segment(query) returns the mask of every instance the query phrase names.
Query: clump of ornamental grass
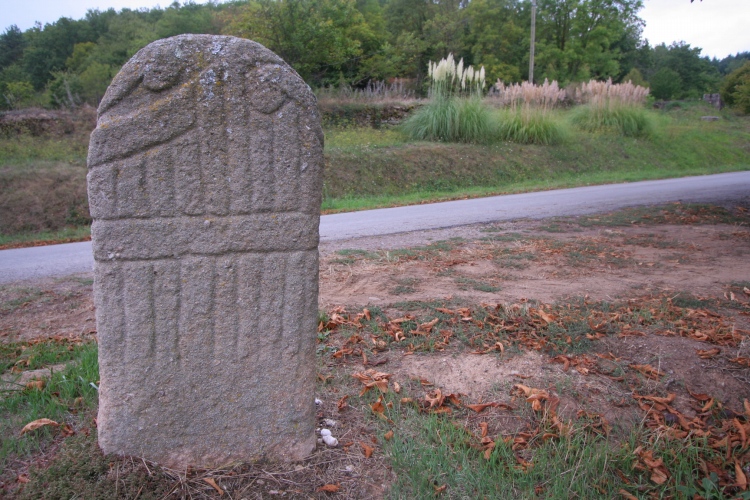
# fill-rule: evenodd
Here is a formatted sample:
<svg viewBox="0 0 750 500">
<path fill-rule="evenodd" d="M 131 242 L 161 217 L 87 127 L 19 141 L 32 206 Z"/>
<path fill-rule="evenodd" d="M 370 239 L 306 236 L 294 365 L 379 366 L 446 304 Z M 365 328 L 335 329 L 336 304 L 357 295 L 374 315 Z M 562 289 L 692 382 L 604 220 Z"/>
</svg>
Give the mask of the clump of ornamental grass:
<svg viewBox="0 0 750 500">
<path fill-rule="evenodd" d="M 413 139 L 451 142 L 484 143 L 492 140 L 494 128 L 491 113 L 482 102 L 482 98 L 485 84 L 485 71 L 483 66 L 477 71 L 472 66 L 464 67 L 463 59 L 456 63 L 451 53 L 449 56 L 437 63 L 429 62 L 429 75 L 430 79 L 429 102 L 403 123 L 403 130 Z"/>
<path fill-rule="evenodd" d="M 499 139 L 510 142 L 525 144 L 552 145 L 562 143 L 567 135 L 564 125 L 550 112 L 542 108 L 523 105 L 516 108 L 500 110 L 498 114 L 497 134 Z"/>
<path fill-rule="evenodd" d="M 548 110 L 552 109 L 563 103 L 566 97 L 566 90 L 560 88 L 557 81 L 553 80 L 551 83 L 546 79 L 542 85 L 536 85 L 529 82 L 515 83 L 507 85 L 499 79 L 494 86 L 494 92 L 491 99 L 499 106 L 513 108 L 524 105 L 531 106 Z"/>
<path fill-rule="evenodd" d="M 533 144 L 548 145 L 557 144 L 563 141 L 566 135 L 563 124 L 557 119 L 553 109 L 565 100 L 566 94 L 565 89 L 560 89 L 556 81 L 550 82 L 546 79 L 542 85 L 535 85 L 529 82 L 506 85 L 500 80 L 495 84 L 494 102 L 504 108 L 498 112 L 497 135 L 502 140 L 525 144 Z"/>
<path fill-rule="evenodd" d="M 647 88 L 633 84 L 629 81 L 622 84 L 613 84 L 610 78 L 606 82 L 592 80 L 583 84 L 575 91 L 575 100 L 583 105 L 573 111 L 571 119 L 572 123 L 581 129 L 591 132 L 612 131 L 628 137 L 642 137 L 647 138 L 654 135 L 656 127 L 656 118 L 643 107 L 649 92 Z"/>
</svg>

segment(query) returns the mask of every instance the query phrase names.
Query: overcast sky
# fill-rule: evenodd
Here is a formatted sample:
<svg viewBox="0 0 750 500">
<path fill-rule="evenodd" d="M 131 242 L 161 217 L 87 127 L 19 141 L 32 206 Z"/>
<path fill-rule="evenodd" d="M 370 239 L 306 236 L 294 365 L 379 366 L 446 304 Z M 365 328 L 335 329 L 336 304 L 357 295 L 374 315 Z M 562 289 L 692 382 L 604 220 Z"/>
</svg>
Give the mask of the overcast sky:
<svg viewBox="0 0 750 500">
<path fill-rule="evenodd" d="M 739 52 L 750 51 L 750 33 L 747 28 L 750 17 L 750 0 L 695 0 L 694 4 L 687 0 L 644 0 L 645 6 L 640 15 L 646 22 L 643 36 L 648 39 L 652 46 L 663 42 L 668 44 L 682 40 L 694 47 L 703 48 L 702 55 L 721 58 Z M 135 9 L 145 7 L 168 6 L 172 0 L 87 0 L 0 0 L 0 31 L 15 23 L 22 31 L 31 28 L 37 20 L 43 24 L 54 22 L 62 16 L 78 19 L 84 17 L 87 9 L 105 10 L 112 7 L 118 10 L 124 7 Z M 205 3 L 207 0 L 197 0 L 196 3 Z"/>
</svg>

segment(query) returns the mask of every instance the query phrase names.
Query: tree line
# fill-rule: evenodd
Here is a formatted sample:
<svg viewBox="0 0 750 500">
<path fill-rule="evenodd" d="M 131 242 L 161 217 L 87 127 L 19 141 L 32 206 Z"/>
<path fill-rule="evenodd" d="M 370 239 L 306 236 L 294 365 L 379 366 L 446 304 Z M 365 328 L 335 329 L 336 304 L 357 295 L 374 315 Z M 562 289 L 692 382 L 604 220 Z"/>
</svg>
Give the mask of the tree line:
<svg viewBox="0 0 750 500">
<path fill-rule="evenodd" d="M 174 2 L 167 8 L 91 10 L 79 21 L 64 17 L 55 22 L 21 31 L 16 25 L 8 26 L 0 37 L 0 107 L 9 108 L 36 105 L 59 107 L 86 103 L 97 105 L 115 73 L 135 52 L 154 40 L 185 33 L 225 34 L 254 39 L 280 55 L 314 88 L 333 86 L 363 87 L 369 82 L 405 77 L 419 88 L 426 76 L 429 60 L 436 61 L 450 53 L 470 64 L 485 67 L 488 81 L 520 82 L 528 79 L 531 14 L 530 0 L 236 0 L 203 4 Z M 652 95 L 660 99 L 696 98 L 707 92 L 717 92 L 723 78 L 750 59 L 750 51 L 719 60 L 701 56 L 701 49 L 682 42 L 652 46 L 642 36 L 643 20 L 638 16 L 643 0 L 537 0 L 534 80 L 556 80 L 562 85 L 594 79 L 609 79 L 651 86 Z"/>
</svg>

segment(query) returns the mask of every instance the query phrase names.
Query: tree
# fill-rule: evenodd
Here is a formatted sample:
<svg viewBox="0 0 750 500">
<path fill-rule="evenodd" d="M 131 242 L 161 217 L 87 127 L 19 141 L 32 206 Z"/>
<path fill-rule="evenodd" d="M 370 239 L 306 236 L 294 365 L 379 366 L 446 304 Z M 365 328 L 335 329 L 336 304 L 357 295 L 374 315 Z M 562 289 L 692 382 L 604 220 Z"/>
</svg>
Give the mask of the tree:
<svg viewBox="0 0 750 500">
<path fill-rule="evenodd" d="M 725 79 L 721 87 L 721 96 L 723 101 L 729 106 L 736 107 L 746 114 L 750 114 L 750 61 L 747 61 L 743 66 L 730 73 Z"/>
<path fill-rule="evenodd" d="M 518 82 L 528 74 L 520 68 L 528 68 L 528 34 L 525 28 L 529 23 L 517 0 L 473 0 L 466 8 L 469 26 L 469 33 L 467 37 L 467 44 L 470 51 L 470 58 L 466 61 L 475 65 L 484 65 L 487 75 L 487 81 L 493 84 L 498 78 L 506 82 Z"/>
<path fill-rule="evenodd" d="M 3 94 L 2 94 L 9 108 L 14 109 L 18 108 L 25 101 L 29 99 L 33 96 L 34 90 L 30 82 L 24 81 L 10 82 L 6 84 Z"/>
<path fill-rule="evenodd" d="M 213 24 L 213 19 L 208 7 L 190 2 L 186 3 L 182 6 L 178 2 L 174 2 L 171 6 L 165 10 L 162 16 L 156 24 L 155 28 L 159 38 L 164 38 L 186 33 L 201 34 L 214 34 L 218 33 Z"/>
<path fill-rule="evenodd" d="M 537 27 L 538 40 L 537 61 L 542 70 L 542 76 L 564 82 L 585 80 L 591 78 L 617 78 L 623 74 L 621 61 L 625 58 L 624 54 L 635 49 L 641 33 L 643 22 L 637 15 L 643 4 L 641 0 L 541 0 L 539 4 Z"/>
<path fill-rule="evenodd" d="M 63 17 L 54 23 L 45 25 L 43 29 L 39 28 L 33 28 L 26 32 L 28 37 L 28 44 L 23 54 L 22 60 L 24 68 L 29 75 L 35 90 L 41 90 L 52 77 L 54 72 L 64 70 L 66 61 L 72 54 L 75 44 L 83 42 L 96 42 L 96 34 L 85 20 L 77 21 Z"/>
<path fill-rule="evenodd" d="M 682 81 L 679 73 L 669 68 L 662 68 L 653 75 L 650 81 L 650 93 L 657 99 L 668 100 L 679 96 L 682 89 Z"/>
<path fill-rule="evenodd" d="M 17 25 L 10 25 L 0 37 L 0 70 L 20 60 L 21 57 L 26 44 L 23 34 Z"/>
<path fill-rule="evenodd" d="M 226 33 L 256 40 L 275 52 L 296 69 L 302 78 L 312 85 L 320 86 L 337 82 L 342 73 L 351 80 L 357 73 L 356 61 L 371 54 L 365 54 L 363 47 L 377 47 L 377 38 L 369 28 L 353 0 L 257 0 L 237 9 L 237 16 L 225 29 Z"/>
<path fill-rule="evenodd" d="M 632 84 L 644 87 L 649 87 L 648 82 L 644 78 L 640 71 L 636 68 L 632 68 L 622 79 L 623 82 L 628 82 L 629 80 Z"/>
<path fill-rule="evenodd" d="M 678 98 L 700 98 L 704 93 L 715 92 L 718 88 L 719 74 L 708 58 L 700 56 L 701 49 L 692 47 L 688 44 L 682 41 L 667 46 L 663 44 L 654 47 L 654 68 L 657 72 L 665 67 L 679 74 L 681 85 L 681 92 L 673 97 Z"/>
</svg>

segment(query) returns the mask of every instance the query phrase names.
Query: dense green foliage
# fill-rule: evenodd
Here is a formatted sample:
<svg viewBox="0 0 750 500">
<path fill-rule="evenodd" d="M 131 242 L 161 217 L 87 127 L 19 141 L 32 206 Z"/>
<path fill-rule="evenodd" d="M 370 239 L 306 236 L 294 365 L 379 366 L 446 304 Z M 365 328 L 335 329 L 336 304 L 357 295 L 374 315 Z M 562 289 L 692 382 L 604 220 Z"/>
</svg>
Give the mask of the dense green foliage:
<svg viewBox="0 0 750 500">
<path fill-rule="evenodd" d="M 730 106 L 735 106 L 741 110 L 744 114 L 750 114 L 750 61 L 746 61 L 744 65 L 735 70 L 727 76 L 721 90 L 721 95 L 726 104 Z"/>
<path fill-rule="evenodd" d="M 138 50 L 153 40 L 183 33 L 225 34 L 253 38 L 283 56 L 313 88 L 332 85 L 363 86 L 371 81 L 402 77 L 419 92 L 423 91 L 428 64 L 452 53 L 467 64 L 486 67 L 488 85 L 495 81 L 518 82 L 528 78 L 531 3 L 523 0 L 237 0 L 202 4 L 172 2 L 167 8 L 90 10 L 82 20 L 63 19 L 21 32 L 14 24 L 0 34 L 0 107 L 7 109 L 35 105 L 58 107 L 75 105 L 86 102 L 95 106 L 115 73 Z M 643 0 L 539 0 L 537 15 L 535 80 L 556 80 L 562 84 L 610 77 L 616 82 L 640 77 L 645 84 L 662 85 L 659 96 L 666 99 L 699 97 L 703 92 L 717 92 L 722 78 L 750 59 L 748 52 L 713 61 L 700 55 L 701 49 L 682 43 L 652 47 L 640 38 L 643 22 L 638 16 Z M 664 86 L 664 75 L 680 75 Z"/>
</svg>

